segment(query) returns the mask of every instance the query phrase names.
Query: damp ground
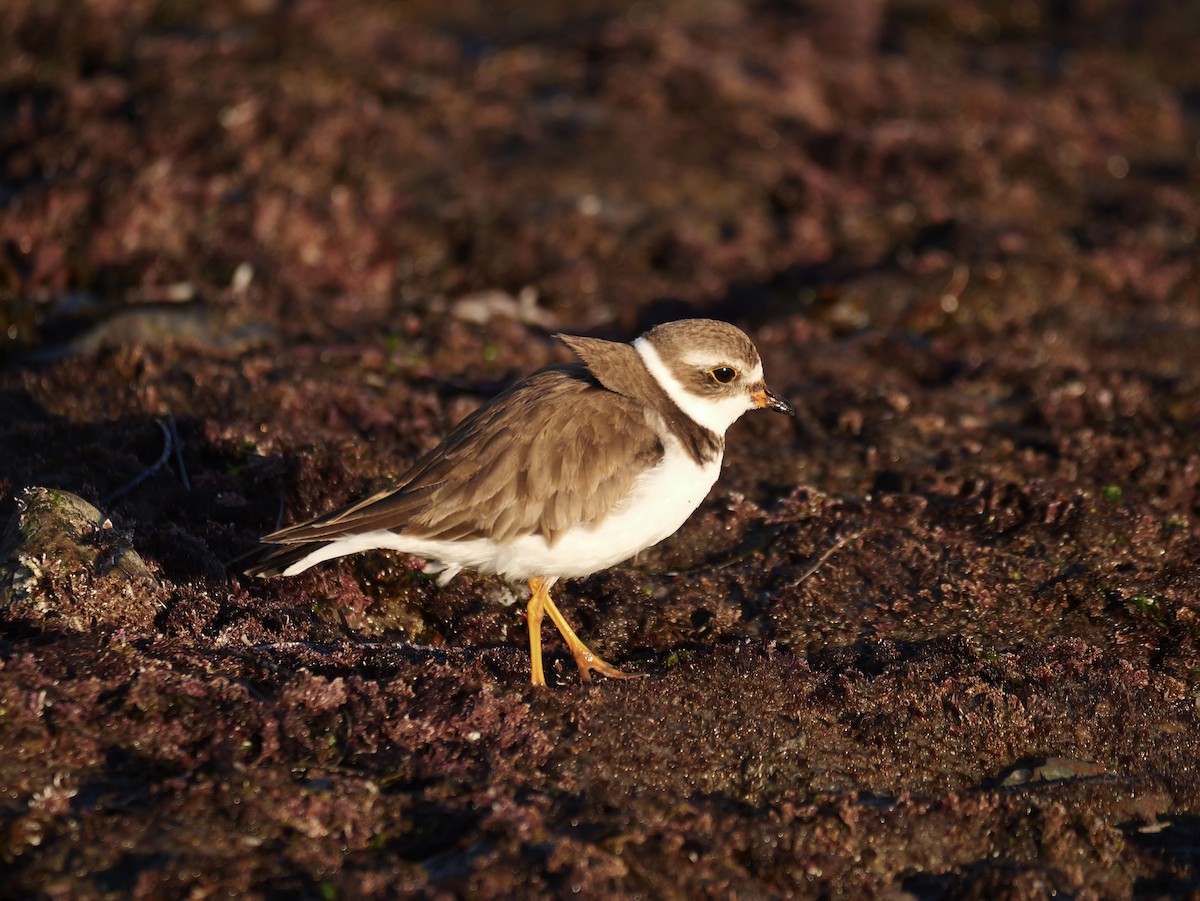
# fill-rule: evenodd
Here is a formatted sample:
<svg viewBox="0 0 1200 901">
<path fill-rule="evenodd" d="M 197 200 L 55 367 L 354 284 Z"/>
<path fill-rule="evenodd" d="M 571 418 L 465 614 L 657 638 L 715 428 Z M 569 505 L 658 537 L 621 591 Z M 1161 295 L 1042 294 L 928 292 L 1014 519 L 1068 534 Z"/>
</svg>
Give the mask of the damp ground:
<svg viewBox="0 0 1200 901">
<path fill-rule="evenodd" d="M 12 1 L 0 11 L 0 520 L 10 521 L 0 634 L 0 893 L 16 897 L 583 897 L 1192 898 L 1200 896 L 1200 107 L 1200 13 L 1194 3 L 705 3 L 432 3 Z M 798 417 L 748 416 L 730 431 L 724 476 L 680 533 L 625 566 L 558 587 L 560 605 L 599 654 L 644 678 L 583 686 L 558 637 L 547 635 L 548 691 L 530 688 L 521 592 L 469 573 L 441 589 L 403 555 L 365 554 L 275 581 L 244 580 L 229 563 L 267 532 L 384 486 L 473 408 L 534 367 L 570 359 L 555 331 L 627 340 L 656 322 L 691 315 L 732 320 L 756 339 L 772 386 L 798 406 Z"/>
</svg>

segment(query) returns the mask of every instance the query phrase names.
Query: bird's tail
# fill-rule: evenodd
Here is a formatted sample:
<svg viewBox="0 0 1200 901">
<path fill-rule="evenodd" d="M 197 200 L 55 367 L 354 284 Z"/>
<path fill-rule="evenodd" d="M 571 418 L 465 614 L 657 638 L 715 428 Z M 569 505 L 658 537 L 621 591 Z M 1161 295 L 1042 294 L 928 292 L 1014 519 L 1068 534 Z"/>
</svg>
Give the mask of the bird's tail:
<svg viewBox="0 0 1200 901">
<path fill-rule="evenodd" d="M 264 544 L 253 550 L 242 558 L 242 570 L 246 575 L 266 578 L 283 574 L 285 571 L 326 547 L 330 542 L 317 541 L 283 545 Z M 306 566 L 291 573 L 299 572 Z"/>
</svg>

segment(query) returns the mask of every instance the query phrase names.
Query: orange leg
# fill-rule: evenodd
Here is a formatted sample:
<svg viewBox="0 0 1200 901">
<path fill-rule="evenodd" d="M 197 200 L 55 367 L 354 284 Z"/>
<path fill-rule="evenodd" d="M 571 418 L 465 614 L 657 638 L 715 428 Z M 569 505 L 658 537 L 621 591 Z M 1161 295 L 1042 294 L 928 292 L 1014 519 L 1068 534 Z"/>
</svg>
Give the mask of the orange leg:
<svg viewBox="0 0 1200 901">
<path fill-rule="evenodd" d="M 542 578 L 533 578 L 529 583 L 532 594 L 527 606 L 527 623 L 531 657 L 532 685 L 546 687 L 542 662 L 541 647 L 541 624 L 544 613 L 544 605 L 549 599 L 548 588 Z"/>
<path fill-rule="evenodd" d="M 580 672 L 582 682 L 591 682 L 591 670 L 611 678 L 634 678 L 637 674 L 625 673 L 594 654 L 576 634 L 551 599 L 546 581 L 540 578 L 533 578 L 529 583 L 532 594 L 527 607 L 527 618 L 529 633 L 531 658 L 532 684 L 538 686 L 546 686 L 542 662 L 540 629 L 543 616 L 547 612 L 570 649 Z"/>
</svg>

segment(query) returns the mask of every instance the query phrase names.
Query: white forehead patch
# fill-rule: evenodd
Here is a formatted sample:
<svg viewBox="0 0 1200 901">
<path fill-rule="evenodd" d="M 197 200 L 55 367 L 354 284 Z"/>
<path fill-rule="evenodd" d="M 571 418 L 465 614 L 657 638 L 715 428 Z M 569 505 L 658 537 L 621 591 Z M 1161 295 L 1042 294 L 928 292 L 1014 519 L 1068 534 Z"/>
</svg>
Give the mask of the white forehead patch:
<svg viewBox="0 0 1200 901">
<path fill-rule="evenodd" d="M 691 392 L 671 373 L 652 344 L 643 336 L 634 341 L 632 345 L 638 352 L 650 373 L 675 404 L 693 421 L 719 435 L 724 435 L 729 426 L 744 413 L 754 408 L 748 392 L 719 397 L 703 396 Z M 702 367 L 715 365 L 706 357 L 695 366 Z M 756 368 L 761 379 L 761 362 Z M 692 357 L 687 357 L 684 362 L 692 364 Z M 749 384 L 753 384 L 758 380 L 753 378 Z"/>
</svg>

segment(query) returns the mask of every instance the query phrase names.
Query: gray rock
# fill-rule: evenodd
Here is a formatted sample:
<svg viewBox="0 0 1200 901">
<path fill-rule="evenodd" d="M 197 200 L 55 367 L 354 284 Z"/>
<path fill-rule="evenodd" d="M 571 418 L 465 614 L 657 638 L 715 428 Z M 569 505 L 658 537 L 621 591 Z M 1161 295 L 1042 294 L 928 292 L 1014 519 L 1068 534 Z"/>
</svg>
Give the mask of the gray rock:
<svg viewBox="0 0 1200 901">
<path fill-rule="evenodd" d="M 135 628 L 151 627 L 161 606 L 160 585 L 139 555 L 127 544 L 127 537 L 113 528 L 111 522 L 94 506 L 68 491 L 30 486 L 18 496 L 18 508 L 0 539 L 0 608 L 10 617 L 30 620 L 73 630 L 87 630 L 99 623 Z"/>
</svg>

